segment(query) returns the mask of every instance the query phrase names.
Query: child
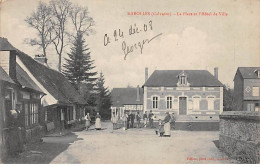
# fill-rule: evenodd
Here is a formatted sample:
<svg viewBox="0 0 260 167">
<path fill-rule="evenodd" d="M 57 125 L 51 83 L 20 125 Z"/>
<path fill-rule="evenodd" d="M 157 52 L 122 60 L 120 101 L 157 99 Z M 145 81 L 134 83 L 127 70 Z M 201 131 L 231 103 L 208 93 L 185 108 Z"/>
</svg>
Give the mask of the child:
<svg viewBox="0 0 260 167">
<path fill-rule="evenodd" d="M 160 137 L 164 135 L 164 126 L 162 121 L 161 120 L 160 118 L 158 124 L 158 129 L 156 130 L 156 134 Z"/>
</svg>

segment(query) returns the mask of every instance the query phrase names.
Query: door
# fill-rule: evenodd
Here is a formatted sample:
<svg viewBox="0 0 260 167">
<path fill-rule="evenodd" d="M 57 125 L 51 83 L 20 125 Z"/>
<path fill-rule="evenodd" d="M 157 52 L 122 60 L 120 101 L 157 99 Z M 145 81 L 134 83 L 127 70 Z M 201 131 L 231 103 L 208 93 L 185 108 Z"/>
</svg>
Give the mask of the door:
<svg viewBox="0 0 260 167">
<path fill-rule="evenodd" d="M 186 115 L 187 113 L 187 98 L 185 97 L 180 97 L 179 100 L 179 115 Z"/>
</svg>

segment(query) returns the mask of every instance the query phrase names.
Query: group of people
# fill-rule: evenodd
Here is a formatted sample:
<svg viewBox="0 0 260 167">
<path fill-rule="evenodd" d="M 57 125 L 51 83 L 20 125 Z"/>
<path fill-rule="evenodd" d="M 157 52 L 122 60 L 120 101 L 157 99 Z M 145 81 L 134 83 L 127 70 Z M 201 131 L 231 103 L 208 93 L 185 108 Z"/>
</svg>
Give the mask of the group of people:
<svg viewBox="0 0 260 167">
<path fill-rule="evenodd" d="M 175 121 L 174 113 L 173 112 L 171 116 L 169 113 L 170 112 L 166 112 L 163 120 L 159 119 L 158 122 L 158 128 L 155 130 L 157 135 L 161 137 L 163 136 L 170 137 L 171 133 L 170 135 L 171 123 L 174 127 Z M 122 118 L 123 124 L 123 129 L 125 130 L 130 128 L 134 128 L 135 123 L 136 121 L 136 128 L 140 128 L 141 118 L 139 111 L 135 114 L 131 111 L 128 113 L 125 112 Z M 157 117 L 150 111 L 148 115 L 146 110 L 143 116 L 144 123 L 144 127 L 150 126 L 148 127 L 153 128 L 154 128 L 154 119 Z M 111 120 L 113 124 L 113 128 L 114 130 L 119 128 L 118 126 L 118 122 L 119 120 L 117 114 L 114 112 L 113 111 L 111 118 Z M 101 117 L 98 112 L 97 115 L 95 117 L 95 129 L 97 130 L 101 130 Z M 86 130 L 88 130 L 91 124 L 91 118 L 88 112 L 85 117 L 86 123 L 85 122 L 86 128 Z M 148 124 L 149 122 L 149 126 Z"/>
<path fill-rule="evenodd" d="M 132 111 L 128 112 L 130 113 L 124 113 L 123 117 L 122 118 L 123 124 L 123 128 L 125 129 L 134 128 L 134 125 L 136 121 L 136 127 L 139 128 L 140 128 L 141 116 L 139 112 L 135 113 L 137 114 L 132 113 Z M 113 112 L 111 118 L 111 120 L 113 124 L 113 129 L 118 129 L 118 123 L 119 119 L 115 112 Z"/>
<path fill-rule="evenodd" d="M 97 115 L 95 117 L 95 129 L 97 130 L 101 130 L 101 117 L 98 112 Z M 88 112 L 85 117 L 85 119 L 86 123 L 85 121 L 86 130 L 88 130 L 91 125 L 91 118 Z"/>
<path fill-rule="evenodd" d="M 166 112 L 163 120 L 159 119 L 158 124 L 158 129 L 156 129 L 156 134 L 158 134 L 160 136 L 170 136 L 171 123 L 174 126 L 175 121 L 174 112 L 171 116 L 169 113 L 170 112 Z M 136 125 L 136 128 L 140 128 L 141 116 L 139 112 L 137 110 L 137 113 L 135 114 L 131 111 L 128 113 L 125 112 L 122 118 L 123 124 L 123 129 L 125 130 L 130 128 L 134 128 L 134 125 Z M 144 123 L 144 127 L 147 127 L 154 128 L 154 121 L 156 118 L 156 117 L 151 110 L 148 115 L 147 111 L 146 111 L 143 116 Z M 113 129 L 118 129 L 118 123 L 119 119 L 116 113 L 114 112 L 113 111 L 111 118 L 111 120 L 113 124 Z"/>
</svg>

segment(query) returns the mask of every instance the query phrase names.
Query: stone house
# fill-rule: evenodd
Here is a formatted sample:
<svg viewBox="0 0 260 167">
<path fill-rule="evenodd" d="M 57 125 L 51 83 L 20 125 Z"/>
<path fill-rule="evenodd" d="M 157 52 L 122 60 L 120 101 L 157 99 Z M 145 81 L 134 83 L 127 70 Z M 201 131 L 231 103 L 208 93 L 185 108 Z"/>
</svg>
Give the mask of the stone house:
<svg viewBox="0 0 260 167">
<path fill-rule="evenodd" d="M 259 91 L 260 83 L 260 67 L 239 67 L 236 72 L 234 79 L 234 105 L 233 103 L 234 109 L 232 110 L 239 111 L 260 111 L 260 89 Z"/>
<path fill-rule="evenodd" d="M 144 91 L 144 95 L 143 110 L 148 112 L 152 110 L 155 115 L 157 120 L 159 119 L 163 119 L 165 112 L 174 113 L 176 118 L 176 129 L 205 130 L 218 130 L 219 120 L 219 114 L 223 112 L 223 85 L 218 79 L 218 70 L 219 69 L 215 68 L 215 76 L 205 70 L 155 70 L 148 79 L 148 69 L 145 70 L 146 81 L 143 86 Z"/>
</svg>

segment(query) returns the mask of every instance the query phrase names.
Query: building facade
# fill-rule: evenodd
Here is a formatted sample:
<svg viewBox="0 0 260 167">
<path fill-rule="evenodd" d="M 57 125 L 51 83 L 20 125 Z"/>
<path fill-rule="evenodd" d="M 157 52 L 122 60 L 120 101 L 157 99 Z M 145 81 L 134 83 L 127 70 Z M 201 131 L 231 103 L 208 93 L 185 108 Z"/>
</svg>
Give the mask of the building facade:
<svg viewBox="0 0 260 167">
<path fill-rule="evenodd" d="M 12 76 L 13 75 L 11 67 L 16 66 L 17 73 L 15 76 L 21 85 L 25 88 L 30 88 L 42 93 L 42 95 L 34 93 L 29 93 L 24 90 L 28 89 L 24 89 L 15 96 L 22 98 L 21 104 L 24 112 L 25 125 L 27 128 L 26 134 L 29 136 L 33 136 L 35 135 L 33 131 L 30 131 L 30 127 L 34 127 L 34 124 L 39 124 L 45 127 L 45 130 L 49 131 L 52 130 L 59 130 L 71 127 L 74 123 L 82 122 L 85 115 L 84 111 L 87 103 L 84 99 L 79 93 L 69 82 L 64 76 L 64 75 L 57 71 L 50 68 L 46 65 L 47 59 L 42 57 L 36 56 L 36 60 L 24 53 L 12 47 L 15 51 L 15 61 L 11 60 L 12 56 L 10 56 L 10 62 L 7 56 L 9 55 L 3 55 L 6 53 L 1 53 L 1 64 L 6 71 Z M 6 46 L 7 42 L 11 47 L 11 44 L 5 38 L 1 38 L 0 42 L 1 46 Z M 30 113 L 34 113 L 36 115 L 35 117 Z M 10 68 L 6 66 L 10 63 Z M 27 101 L 33 101 L 34 103 L 30 103 Z M 12 63 L 15 62 L 15 65 Z"/>
<path fill-rule="evenodd" d="M 152 74 L 148 79 L 148 71 L 146 68 L 146 76 L 147 80 L 143 86 L 144 90 L 144 98 L 143 111 L 152 111 L 155 115 L 157 120 L 164 118 L 165 112 L 174 113 L 176 118 L 176 129 L 185 129 L 187 128 L 200 130 L 204 130 L 208 128 L 210 130 L 217 130 L 218 128 L 219 114 L 223 112 L 223 86 L 221 82 L 217 79 L 218 72 L 216 67 L 215 72 L 215 77 L 206 70 L 155 70 Z"/>
<path fill-rule="evenodd" d="M 21 141 L 26 142 L 30 141 L 34 139 L 38 139 L 43 131 L 43 128 L 40 124 L 39 118 L 43 116 L 41 108 L 41 98 L 44 94 L 41 90 L 22 69 L 17 62 L 17 55 L 20 53 L 4 38 L 0 38 L 0 80 L 1 84 L 0 93 L 1 99 L 0 104 L 1 102 L 1 142 L 4 146 L 3 148 L 7 153 L 12 154 L 22 150 L 22 146 Z"/>
<path fill-rule="evenodd" d="M 127 112 L 127 113 L 131 111 L 134 113 L 139 112 L 141 115 L 143 111 L 143 89 L 138 87 L 136 88 L 114 88 L 111 92 L 112 105 L 111 108 L 111 114 L 112 116 L 113 111 L 120 120 L 122 118 L 124 113 Z"/>
<path fill-rule="evenodd" d="M 260 89 L 259 91 L 260 83 L 260 67 L 239 67 L 236 72 L 234 79 L 234 99 L 233 110 L 240 111 L 260 111 Z"/>
</svg>

